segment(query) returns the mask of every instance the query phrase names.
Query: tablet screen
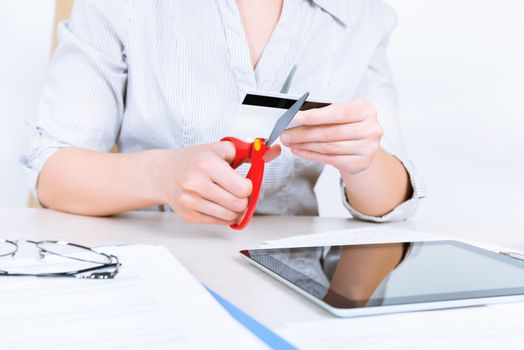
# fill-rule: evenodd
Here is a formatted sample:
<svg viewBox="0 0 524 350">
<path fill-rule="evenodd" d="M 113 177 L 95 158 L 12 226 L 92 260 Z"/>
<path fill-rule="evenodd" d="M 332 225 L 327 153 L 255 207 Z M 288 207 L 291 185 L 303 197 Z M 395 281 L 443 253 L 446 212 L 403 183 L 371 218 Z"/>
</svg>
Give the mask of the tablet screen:
<svg viewBox="0 0 524 350">
<path fill-rule="evenodd" d="M 495 253 L 455 241 L 439 241 L 433 242 L 374 244 L 318 247 L 244 250 L 241 253 L 311 295 L 336 308 L 348 309 L 352 308 L 394 305 L 475 298 L 481 298 L 524 294 L 524 262 Z"/>
</svg>

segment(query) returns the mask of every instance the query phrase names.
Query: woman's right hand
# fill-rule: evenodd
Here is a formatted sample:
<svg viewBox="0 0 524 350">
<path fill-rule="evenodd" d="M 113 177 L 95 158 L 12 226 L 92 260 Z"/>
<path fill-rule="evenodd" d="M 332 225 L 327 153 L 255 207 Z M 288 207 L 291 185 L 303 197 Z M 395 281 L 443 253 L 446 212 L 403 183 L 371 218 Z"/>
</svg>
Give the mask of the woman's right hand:
<svg viewBox="0 0 524 350">
<path fill-rule="evenodd" d="M 252 188 L 251 181 L 245 178 L 235 171 L 230 165 L 235 156 L 235 148 L 231 142 L 224 141 L 216 143 L 196 146 L 174 150 L 157 150 L 156 165 L 151 168 L 152 184 L 163 203 L 167 203 L 174 210 L 186 221 L 192 223 L 230 225 L 239 222 L 247 208 L 248 201 Z M 280 146 L 274 145 L 266 155 L 266 162 L 276 158 L 280 153 Z"/>
</svg>

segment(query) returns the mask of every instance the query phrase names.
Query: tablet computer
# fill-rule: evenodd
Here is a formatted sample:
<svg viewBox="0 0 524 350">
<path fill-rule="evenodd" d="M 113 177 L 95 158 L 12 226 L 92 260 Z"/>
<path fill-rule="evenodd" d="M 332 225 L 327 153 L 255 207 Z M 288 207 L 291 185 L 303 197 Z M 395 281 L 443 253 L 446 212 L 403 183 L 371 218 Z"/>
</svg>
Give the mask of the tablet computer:
<svg viewBox="0 0 524 350">
<path fill-rule="evenodd" d="M 337 316 L 344 317 L 470 306 L 516 301 L 524 301 L 524 261 L 512 258 L 457 241 L 432 241 L 430 242 L 412 242 L 313 247 L 242 250 L 241 254 L 256 266 L 330 312 Z"/>
</svg>

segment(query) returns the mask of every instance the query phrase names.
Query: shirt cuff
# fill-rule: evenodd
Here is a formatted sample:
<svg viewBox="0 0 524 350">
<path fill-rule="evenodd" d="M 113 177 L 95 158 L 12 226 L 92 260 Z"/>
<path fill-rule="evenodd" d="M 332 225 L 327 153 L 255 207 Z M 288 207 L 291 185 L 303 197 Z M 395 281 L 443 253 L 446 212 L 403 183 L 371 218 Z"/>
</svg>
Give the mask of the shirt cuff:
<svg viewBox="0 0 524 350">
<path fill-rule="evenodd" d="M 32 135 L 31 136 L 32 145 L 31 150 L 22 155 L 19 159 L 19 162 L 23 168 L 27 185 L 33 196 L 38 202 L 40 204 L 37 191 L 38 178 L 41 171 L 48 159 L 60 149 L 70 147 L 71 146 L 53 138 L 37 126 L 31 123 L 28 123 Z"/>
<path fill-rule="evenodd" d="M 407 172 L 413 189 L 413 193 L 412 197 L 399 205 L 388 213 L 382 216 L 372 216 L 364 214 L 352 207 L 347 197 L 346 186 L 341 177 L 340 181 L 341 192 L 343 204 L 354 218 L 365 221 L 381 223 L 404 220 L 414 215 L 418 206 L 419 201 L 426 196 L 426 187 L 424 181 L 418 174 L 411 162 L 396 155 L 391 154 L 401 161 Z"/>
</svg>

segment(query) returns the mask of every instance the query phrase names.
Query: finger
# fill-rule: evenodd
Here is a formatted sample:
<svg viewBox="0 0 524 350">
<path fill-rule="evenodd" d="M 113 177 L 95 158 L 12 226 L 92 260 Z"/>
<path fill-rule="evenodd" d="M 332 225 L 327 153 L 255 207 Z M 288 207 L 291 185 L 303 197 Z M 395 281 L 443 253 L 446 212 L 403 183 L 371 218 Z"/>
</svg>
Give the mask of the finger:
<svg viewBox="0 0 524 350">
<path fill-rule="evenodd" d="M 247 208 L 248 202 L 247 198 L 239 198 L 235 196 L 218 185 L 212 182 L 208 182 L 194 191 L 203 198 L 215 203 L 232 211 L 238 213 L 244 213 Z"/>
<path fill-rule="evenodd" d="M 236 222 L 240 219 L 242 214 L 233 211 L 228 209 L 208 200 L 201 197 L 196 193 L 185 193 L 183 199 L 181 200 L 184 206 L 205 215 L 210 216 L 229 223 Z"/>
<path fill-rule="evenodd" d="M 331 165 L 338 169 L 342 172 L 347 172 L 353 174 L 359 173 L 365 170 L 369 167 L 369 160 L 365 156 L 327 155 L 309 151 L 297 150 L 292 150 L 293 154 L 305 159 L 320 163 Z"/>
<path fill-rule="evenodd" d="M 213 163 L 213 168 L 210 173 L 211 180 L 236 197 L 241 198 L 247 198 L 251 193 L 252 189 L 252 185 L 251 181 L 245 178 L 235 171 L 226 161 L 221 160 Z"/>
<path fill-rule="evenodd" d="M 301 126 L 289 129 L 283 132 L 281 136 L 281 141 L 286 145 L 297 143 L 314 142 L 331 142 L 349 140 L 357 140 L 364 139 L 367 135 L 367 131 L 365 123 L 350 123 L 346 124 L 332 124 L 313 126 Z"/>
<path fill-rule="evenodd" d="M 333 124 L 359 122 L 376 113 L 373 107 L 368 103 L 364 101 L 350 101 L 352 102 L 340 103 L 336 103 L 320 108 L 312 109 L 298 113 L 293 120 L 294 123 L 302 125 L 312 125 Z"/>
<path fill-rule="evenodd" d="M 333 157 L 319 153 L 304 150 L 292 149 L 291 148 L 292 153 L 302 158 L 316 162 L 325 164 L 329 164 L 332 165 Z"/>
<path fill-rule="evenodd" d="M 369 143 L 367 140 L 351 140 L 349 141 L 323 142 L 314 142 L 304 143 L 290 144 L 289 147 L 293 150 L 309 151 L 322 154 L 329 155 L 359 155 L 365 152 L 366 148 Z"/>
<path fill-rule="evenodd" d="M 361 162 L 363 158 L 362 156 L 344 155 L 327 155 L 319 153 L 303 150 L 291 150 L 293 154 L 302 158 L 316 162 L 326 164 L 332 165 L 336 167 L 339 165 L 346 165 L 353 162 Z"/>
<path fill-rule="evenodd" d="M 234 160 L 236 153 L 235 147 L 232 142 L 228 141 L 223 141 L 215 145 L 213 145 L 213 149 L 218 153 L 221 158 L 227 161 L 226 162 L 230 163 Z M 281 149 L 280 145 L 276 144 L 271 146 L 264 156 L 264 160 L 267 162 L 271 161 L 277 158 L 281 154 Z"/>
<path fill-rule="evenodd" d="M 278 144 L 273 144 L 269 149 L 264 155 L 264 157 L 263 157 L 266 162 L 269 162 L 277 158 L 281 153 L 281 146 Z"/>
</svg>

